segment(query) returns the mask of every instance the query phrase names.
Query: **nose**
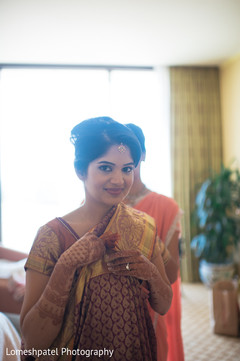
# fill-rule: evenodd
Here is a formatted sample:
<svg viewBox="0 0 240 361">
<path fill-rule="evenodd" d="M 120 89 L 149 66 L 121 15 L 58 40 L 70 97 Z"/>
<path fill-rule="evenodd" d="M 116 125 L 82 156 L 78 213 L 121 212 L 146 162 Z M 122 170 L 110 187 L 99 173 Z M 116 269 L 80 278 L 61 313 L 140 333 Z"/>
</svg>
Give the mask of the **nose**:
<svg viewBox="0 0 240 361">
<path fill-rule="evenodd" d="M 122 171 L 115 170 L 112 174 L 111 177 L 110 182 L 115 185 L 120 186 L 124 184 L 124 178 L 122 172 Z"/>
</svg>

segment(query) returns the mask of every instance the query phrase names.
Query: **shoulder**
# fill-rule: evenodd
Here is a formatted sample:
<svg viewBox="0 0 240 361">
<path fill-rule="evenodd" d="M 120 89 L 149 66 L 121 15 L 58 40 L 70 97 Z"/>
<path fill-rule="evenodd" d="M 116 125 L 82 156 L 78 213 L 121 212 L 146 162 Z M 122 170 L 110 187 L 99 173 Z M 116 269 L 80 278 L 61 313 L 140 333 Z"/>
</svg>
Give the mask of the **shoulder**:
<svg viewBox="0 0 240 361">
<path fill-rule="evenodd" d="M 169 205 L 170 206 L 177 206 L 178 208 L 178 204 L 177 203 L 173 198 L 166 196 L 165 195 L 154 192 L 150 193 L 152 194 L 153 199 L 157 200 L 156 201 L 164 203 Z"/>
<path fill-rule="evenodd" d="M 177 211 L 179 210 L 179 206 L 177 202 L 172 198 L 155 192 L 152 192 L 151 195 L 151 202 L 156 203 L 163 208 L 170 210 Z"/>
<path fill-rule="evenodd" d="M 55 264 L 60 256 L 62 252 L 62 248 L 57 235 L 54 231 L 49 225 L 49 222 L 39 228 L 30 251 L 27 261 L 25 265 L 25 269 L 31 269 L 47 275 L 50 275 Z"/>
<path fill-rule="evenodd" d="M 64 251 L 66 247 L 65 243 L 65 237 L 63 228 L 57 217 L 39 228 L 38 230 L 31 249 L 25 266 L 25 269 L 29 268 L 48 275 L 51 273 L 54 266 L 60 256 Z"/>
<path fill-rule="evenodd" d="M 55 219 L 51 221 L 40 227 L 38 230 L 33 244 L 32 251 L 36 251 L 45 248 L 43 247 L 47 247 L 49 251 L 53 248 L 55 248 L 58 244 L 59 246 L 59 241 L 57 229 L 57 219 Z"/>
</svg>

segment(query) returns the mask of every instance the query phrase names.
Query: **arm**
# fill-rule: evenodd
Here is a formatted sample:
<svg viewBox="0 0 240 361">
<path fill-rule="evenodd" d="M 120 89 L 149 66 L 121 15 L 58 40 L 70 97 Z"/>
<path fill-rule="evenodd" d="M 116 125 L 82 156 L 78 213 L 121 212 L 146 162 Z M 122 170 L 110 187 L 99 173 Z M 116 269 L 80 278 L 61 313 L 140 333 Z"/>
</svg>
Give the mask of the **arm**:
<svg viewBox="0 0 240 361">
<path fill-rule="evenodd" d="M 168 310 L 171 304 L 172 297 L 172 293 L 171 286 L 165 272 L 163 263 L 162 258 L 160 253 L 151 261 L 149 260 L 137 250 L 129 250 L 127 251 L 122 251 L 109 255 L 108 256 L 108 261 L 107 265 L 109 270 L 110 271 L 116 274 L 127 276 L 132 276 L 148 282 L 150 290 L 150 297 L 149 301 L 151 306 L 154 310 L 160 314 L 165 314 Z M 129 263 L 130 270 L 126 270 L 126 265 Z"/>
<path fill-rule="evenodd" d="M 50 278 L 49 277 L 32 270 L 27 270 L 26 277 L 26 289 L 23 306 L 22 308 L 20 321 L 24 347 L 27 349 L 35 348 L 36 349 L 47 349 L 59 333 L 61 326 L 65 309 L 68 299 L 69 291 L 70 291 L 75 270 L 68 269 L 58 261 Z"/>
<path fill-rule="evenodd" d="M 171 284 L 175 282 L 178 276 L 179 268 L 179 242 L 181 234 L 181 227 L 180 220 L 182 216 L 183 212 L 179 208 L 175 201 L 171 200 L 168 200 L 169 204 L 169 210 L 173 209 L 169 214 L 169 218 L 167 218 L 167 224 L 170 224 L 167 234 L 162 233 L 162 239 L 164 243 L 160 243 L 160 249 L 163 244 L 165 249 L 161 249 L 161 254 L 162 252 L 166 272 L 168 277 Z M 167 250 L 167 260 L 164 260 L 164 254 L 165 250 Z"/>
<path fill-rule="evenodd" d="M 156 251 L 161 253 L 163 260 L 166 273 L 169 280 L 172 285 L 176 280 L 178 275 L 179 267 L 179 233 L 177 230 L 173 235 L 168 248 L 166 248 L 165 244 L 159 240 L 159 242 L 157 246 L 156 247 L 155 253 L 157 252 Z"/>
<path fill-rule="evenodd" d="M 97 225 L 92 233 L 86 233 L 82 238 L 77 241 L 60 256 L 56 264 L 50 277 L 31 270 L 27 270 L 26 285 L 26 292 L 21 313 L 21 324 L 24 347 L 27 349 L 33 348 L 38 349 L 47 349 L 52 343 L 60 331 L 62 324 L 65 310 L 68 300 L 75 272 L 78 268 L 96 261 L 102 257 L 105 251 L 104 240 L 98 238 L 104 231 L 111 215 L 109 212 L 109 216 Z"/>
<path fill-rule="evenodd" d="M 156 267 L 154 272 L 155 274 L 157 269 L 159 276 L 154 276 L 150 279 L 148 281 L 150 288 L 150 297 L 149 302 L 154 311 L 155 311 L 162 315 L 166 313 L 169 309 L 171 304 L 172 298 L 172 289 L 164 268 L 163 259 L 159 253 L 156 257 L 151 260 L 153 265 Z M 159 274 L 162 278 L 160 280 Z"/>
</svg>

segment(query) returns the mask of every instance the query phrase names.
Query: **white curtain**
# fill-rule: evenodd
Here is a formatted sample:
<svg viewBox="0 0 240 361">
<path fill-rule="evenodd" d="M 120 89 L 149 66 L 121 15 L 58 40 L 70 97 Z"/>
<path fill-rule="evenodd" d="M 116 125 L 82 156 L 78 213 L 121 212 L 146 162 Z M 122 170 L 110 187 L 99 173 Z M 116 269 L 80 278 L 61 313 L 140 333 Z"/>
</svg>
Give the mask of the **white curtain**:
<svg viewBox="0 0 240 361">
<path fill-rule="evenodd" d="M 170 169 L 169 124 L 165 110 L 168 91 L 163 89 L 168 83 L 166 74 L 162 71 L 118 70 L 60 69 L 2 69 L 0 83 L 1 149 L 2 225 L 2 242 L 8 247 L 25 251 L 29 250 L 37 230 L 44 223 L 57 216 L 61 216 L 79 206 L 84 197 L 83 186 L 74 173 L 73 163 L 74 149 L 69 140 L 70 132 L 73 126 L 82 120 L 93 116 L 108 115 L 123 123 L 131 122 L 141 126 L 146 136 L 147 158 L 143 171 L 143 178 L 148 187 L 169 196 L 171 192 Z"/>
</svg>

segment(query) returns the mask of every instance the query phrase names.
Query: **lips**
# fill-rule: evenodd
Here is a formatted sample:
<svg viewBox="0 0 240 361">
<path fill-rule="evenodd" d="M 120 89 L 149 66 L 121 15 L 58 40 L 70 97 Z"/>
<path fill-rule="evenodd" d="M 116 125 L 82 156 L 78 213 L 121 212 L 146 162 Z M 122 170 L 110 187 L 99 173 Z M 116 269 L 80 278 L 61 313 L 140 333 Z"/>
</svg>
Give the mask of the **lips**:
<svg viewBox="0 0 240 361">
<path fill-rule="evenodd" d="M 123 188 L 106 188 L 105 190 L 111 195 L 117 196 L 121 194 L 123 190 Z"/>
</svg>

